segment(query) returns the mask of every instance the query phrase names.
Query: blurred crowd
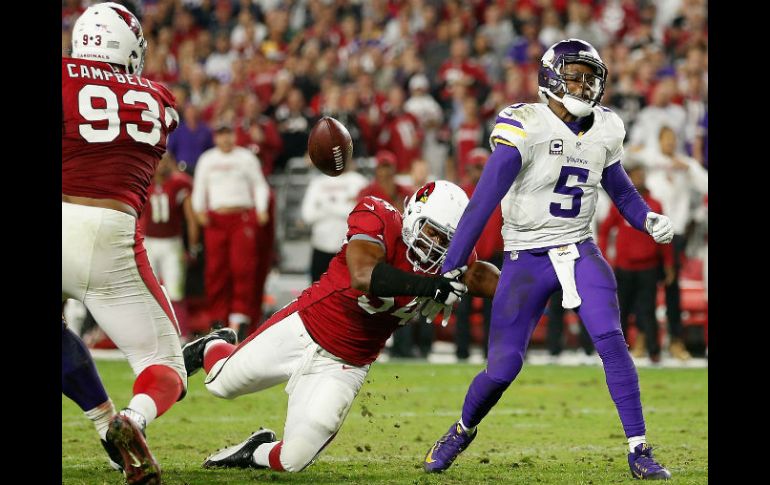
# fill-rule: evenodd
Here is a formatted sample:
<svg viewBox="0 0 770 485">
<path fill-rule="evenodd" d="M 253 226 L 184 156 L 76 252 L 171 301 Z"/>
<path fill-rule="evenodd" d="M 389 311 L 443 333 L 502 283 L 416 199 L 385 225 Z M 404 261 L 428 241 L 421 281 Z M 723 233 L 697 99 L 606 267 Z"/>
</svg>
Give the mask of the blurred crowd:
<svg viewBox="0 0 770 485">
<path fill-rule="evenodd" d="M 602 103 L 618 113 L 627 126 L 625 168 L 643 171 L 641 187 L 662 204 L 662 211 L 671 217 L 677 233 L 674 258 L 654 262 L 667 289 L 668 321 L 677 321 L 679 287 L 675 285 L 689 260 L 707 261 L 708 77 L 707 1 L 700 0 L 122 0 L 140 19 L 148 45 L 143 76 L 166 84 L 175 95 L 182 122 L 168 140 L 168 149 L 180 171 L 194 178 L 203 152 L 221 149 L 218 135 L 255 156 L 267 183 L 261 189 L 272 193 L 271 176 L 285 174 L 289 160 L 306 157 L 307 137 L 316 119 L 329 114 L 347 126 L 353 140 L 354 158 L 375 160 L 374 180 L 357 175 L 346 176 L 344 184 L 327 178 L 311 186 L 316 202 L 303 204 L 302 215 L 316 231 L 339 231 L 340 223 L 323 223 L 324 215 L 344 214 L 360 194 L 376 194 L 401 209 L 404 196 L 429 179 L 448 179 L 466 187 L 470 194 L 488 153 L 488 137 L 497 113 L 511 103 L 538 102 L 537 72 L 541 56 L 552 43 L 575 36 L 596 46 L 610 73 Z M 317 277 L 342 243 L 339 235 L 331 245 L 326 233 L 311 236 L 314 254 L 310 270 Z M 87 0 L 62 1 L 62 56 L 70 53 L 72 23 L 91 2 Z M 263 217 L 255 225 L 272 238 L 276 214 L 273 194 L 252 197 Z M 612 242 L 618 229 L 604 231 L 607 254 L 616 263 L 629 260 Z M 494 226 L 489 231 L 489 259 L 499 258 L 501 242 Z M 606 199 L 597 210 L 595 234 L 611 212 Z M 325 200 L 318 190 L 344 205 L 338 210 L 321 210 Z M 424 355 L 433 336 L 410 335 Z M 240 310 L 238 321 L 257 325 L 262 313 L 257 309 L 247 319 Z M 258 278 L 262 285 L 273 256 L 265 256 Z M 200 246 L 184 241 L 188 252 L 196 256 Z M 395 352 L 413 354 L 411 340 Z M 707 272 L 695 272 L 707 289 Z M 460 311 L 460 316 L 479 310 L 478 305 Z M 682 338 L 675 328 L 671 341 Z"/>
</svg>

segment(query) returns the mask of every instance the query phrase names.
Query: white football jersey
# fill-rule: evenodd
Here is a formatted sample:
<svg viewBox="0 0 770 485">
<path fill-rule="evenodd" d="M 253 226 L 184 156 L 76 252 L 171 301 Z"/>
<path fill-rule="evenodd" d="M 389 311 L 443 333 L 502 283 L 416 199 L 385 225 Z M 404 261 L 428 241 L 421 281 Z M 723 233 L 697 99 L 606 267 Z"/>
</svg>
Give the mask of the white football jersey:
<svg viewBox="0 0 770 485">
<path fill-rule="evenodd" d="M 594 123 L 587 132 L 576 135 L 544 104 L 513 104 L 500 112 L 489 140 L 492 150 L 500 143 L 516 147 L 521 154 L 523 167 L 501 202 L 504 221 L 502 233 L 506 251 L 530 249 L 579 242 L 591 236 L 590 224 L 596 207 L 597 188 L 605 168 L 620 161 L 623 155 L 623 142 L 625 131 L 622 120 L 607 108 L 600 106 L 594 107 Z"/>
</svg>

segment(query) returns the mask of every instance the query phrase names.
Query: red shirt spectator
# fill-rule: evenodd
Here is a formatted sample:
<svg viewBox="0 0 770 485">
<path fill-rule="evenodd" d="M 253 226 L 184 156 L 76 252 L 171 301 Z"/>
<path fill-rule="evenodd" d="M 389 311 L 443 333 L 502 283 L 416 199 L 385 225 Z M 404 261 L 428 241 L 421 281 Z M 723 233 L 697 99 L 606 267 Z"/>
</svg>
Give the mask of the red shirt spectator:
<svg viewBox="0 0 770 485">
<path fill-rule="evenodd" d="M 634 271 L 656 268 L 662 258 L 665 266 L 673 267 L 673 246 L 669 244 L 657 244 L 650 235 L 633 228 L 622 216 L 617 208 L 613 205 L 607 217 L 599 227 L 599 246 L 603 254 L 607 254 L 608 239 L 611 229 L 616 227 L 618 230 L 615 242 L 616 253 L 612 266 L 625 270 Z M 639 191 L 643 198 L 653 212 L 663 214 L 661 203 L 650 196 L 648 190 Z"/>
<path fill-rule="evenodd" d="M 494 255 L 504 250 L 504 245 L 501 232 L 503 221 L 501 206 L 498 205 L 484 228 L 475 248 L 479 259 L 488 261 L 492 259 Z M 467 167 L 469 183 L 462 186 L 469 198 L 472 196 L 482 172 L 485 164 L 490 154 L 486 149 L 480 148 L 476 148 L 469 153 Z"/>
</svg>

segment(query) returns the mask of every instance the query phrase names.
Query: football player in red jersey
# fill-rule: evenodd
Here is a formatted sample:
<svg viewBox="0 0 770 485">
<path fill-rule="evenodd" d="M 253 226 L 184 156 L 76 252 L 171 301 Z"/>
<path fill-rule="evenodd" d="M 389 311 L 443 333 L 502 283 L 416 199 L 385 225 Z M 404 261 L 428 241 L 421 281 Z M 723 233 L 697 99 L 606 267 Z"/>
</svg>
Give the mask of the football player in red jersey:
<svg viewBox="0 0 770 485">
<path fill-rule="evenodd" d="M 203 367 L 208 374 L 205 381 L 206 388 L 216 396 L 228 399 L 265 389 L 284 382 L 289 399 L 283 439 L 279 441 L 271 430 L 260 430 L 241 443 L 216 453 L 206 460 L 204 467 L 252 467 L 294 472 L 303 470 L 336 435 L 364 381 L 370 367 L 394 330 L 420 314 L 420 298 L 431 298 L 443 305 L 455 304 L 468 289 L 460 280 L 463 271 L 437 275 L 456 225 L 468 202 L 468 197 L 462 189 L 446 180 L 427 183 L 411 196 L 403 217 L 390 203 L 375 197 L 363 197 L 349 215 L 346 242 L 330 264 L 327 272 L 295 300 L 275 314 L 237 347 L 217 338 L 218 331 L 184 346 L 185 367 L 190 375 Z M 470 289 L 481 296 L 492 296 L 498 273 L 489 274 L 493 284 Z"/>
<path fill-rule="evenodd" d="M 100 430 L 100 436 L 120 457 L 128 483 L 160 484 L 160 469 L 145 441 L 143 428 L 184 396 L 187 379 L 175 316 L 169 302 L 150 267 L 137 219 L 147 199 L 147 190 L 159 159 L 165 151 L 167 135 L 177 126 L 174 96 L 163 86 L 140 76 L 145 56 L 146 43 L 138 19 L 123 6 L 110 2 L 91 6 L 75 22 L 72 37 L 72 57 L 62 59 L 62 303 L 67 298 L 77 299 L 85 305 L 108 336 L 123 352 L 137 377 L 133 387 L 134 394 L 127 407 L 112 417 L 106 430 Z M 104 412 L 113 415 L 114 407 Z"/>
<path fill-rule="evenodd" d="M 152 183 L 148 189 L 148 202 L 145 206 L 140 218 L 140 225 L 146 237 L 144 242 L 150 262 L 154 272 L 167 292 L 179 325 L 182 337 L 186 338 L 189 334 L 186 322 L 187 311 L 184 305 L 186 265 L 183 231 L 186 226 L 190 259 L 195 259 L 200 251 L 199 230 L 191 202 L 192 177 L 177 169 L 176 161 L 170 152 L 166 152 L 159 162 Z"/>
</svg>

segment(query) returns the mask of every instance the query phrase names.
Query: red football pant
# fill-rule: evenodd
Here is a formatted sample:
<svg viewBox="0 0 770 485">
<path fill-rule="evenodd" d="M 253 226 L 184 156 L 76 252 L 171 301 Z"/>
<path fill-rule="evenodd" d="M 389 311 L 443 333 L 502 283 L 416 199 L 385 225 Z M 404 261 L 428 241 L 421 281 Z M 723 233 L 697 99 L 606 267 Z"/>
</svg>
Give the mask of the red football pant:
<svg viewBox="0 0 770 485">
<path fill-rule="evenodd" d="M 231 214 L 208 213 L 209 223 L 204 230 L 205 251 L 205 284 L 211 320 L 218 320 L 227 324 L 230 313 L 240 313 L 246 315 L 254 315 L 256 304 L 257 258 L 257 233 L 258 227 L 254 209 Z"/>
</svg>

